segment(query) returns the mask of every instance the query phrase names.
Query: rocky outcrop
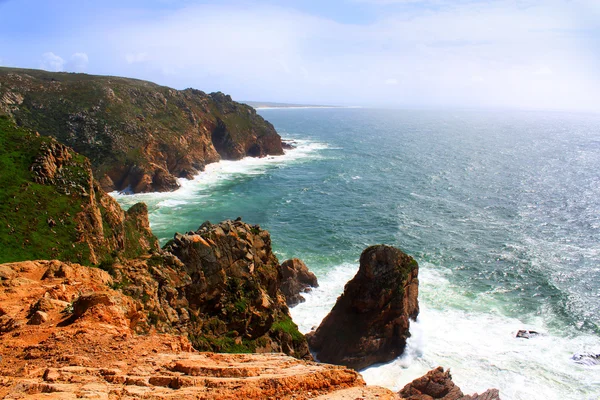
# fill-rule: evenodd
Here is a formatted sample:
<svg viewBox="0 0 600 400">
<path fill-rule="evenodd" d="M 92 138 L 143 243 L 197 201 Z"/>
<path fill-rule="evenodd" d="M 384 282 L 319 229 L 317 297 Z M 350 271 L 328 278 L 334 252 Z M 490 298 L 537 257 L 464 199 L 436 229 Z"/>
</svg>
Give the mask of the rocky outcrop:
<svg viewBox="0 0 600 400">
<path fill-rule="evenodd" d="M 42 135 L 55 137 L 58 141 L 90 159 L 94 172 L 105 191 L 129 189 L 134 192 L 169 191 L 178 188 L 177 177 L 189 178 L 204 169 L 205 165 L 223 159 L 238 159 L 248 156 L 258 157 L 283 154 L 281 139 L 271 124 L 266 121 L 250 106 L 234 102 L 231 97 L 219 92 L 208 94 L 198 90 L 188 89 L 181 91 L 134 79 L 7 68 L 0 68 L 0 114 L 9 115 L 21 126 L 37 131 Z"/>
<path fill-rule="evenodd" d="M 343 294 L 339 297 L 335 305 L 316 330 L 307 335 L 309 345 L 320 361 L 361 369 L 376 363 L 385 362 L 395 359 L 404 351 L 409 334 L 409 319 L 416 319 L 419 311 L 418 302 L 418 265 L 414 259 L 395 248 L 384 245 L 368 247 L 360 256 L 360 267 L 354 278 L 346 284 Z"/>
<path fill-rule="evenodd" d="M 286 299 L 287 305 L 291 307 L 297 304 L 305 301 L 305 300 L 301 293 L 310 291 L 313 288 L 318 287 L 318 283 L 317 278 L 302 261 L 296 258 L 284 261 L 281 265 L 282 280 L 281 283 L 281 290 Z"/>
<path fill-rule="evenodd" d="M 454 384 L 449 370 L 445 372 L 441 366 L 430 371 L 425 375 L 415 380 L 408 384 L 398 393 L 401 399 L 408 400 L 500 400 L 498 389 L 490 389 L 480 395 L 479 394 L 469 395 L 464 395 L 460 388 Z"/>
<path fill-rule="evenodd" d="M 181 261 L 186 277 L 183 284 L 177 288 L 178 298 L 186 301 L 185 309 L 191 320 L 197 320 L 203 323 L 188 323 L 186 330 L 190 333 L 193 344 L 197 349 L 218 351 L 282 352 L 300 358 L 311 358 L 305 339 L 291 319 L 285 300 L 280 290 L 281 280 L 281 267 L 271 248 L 271 240 L 268 232 L 255 225 L 251 226 L 239 220 L 223 222 L 215 225 L 206 222 L 196 231 L 184 235 L 178 234 L 163 249 Z"/>
<path fill-rule="evenodd" d="M 119 285 L 106 271 L 57 261 L 28 261 L 1 265 L 2 269 L 12 271 L 9 278 L 0 282 L 0 321 L 7 320 L 7 330 L 0 330 L 0 398 L 13 399 L 69 399 L 81 398 L 128 399 L 141 398 L 164 399 L 306 399 L 317 398 L 340 399 L 350 392 L 366 400 L 396 398 L 393 393 L 383 388 L 367 387 L 359 374 L 346 368 L 295 359 L 281 354 L 220 354 L 195 352 L 186 337 L 155 333 L 154 329 L 144 335 L 135 335 L 134 330 L 148 317 L 140 310 L 144 303 L 111 288 Z M 45 319 L 27 325 L 31 312 L 38 313 L 45 309 Z"/>
<path fill-rule="evenodd" d="M 116 257 L 133 258 L 159 250 L 158 243 L 149 228 L 146 205 L 140 204 L 132 207 L 128 212 L 124 212 L 112 197 L 105 193 L 94 179 L 91 166 L 87 159 L 52 138 L 43 137 L 17 127 L 6 117 L 0 117 L 0 188 L 0 213 L 4 221 L 0 226 L 0 247 L 12 250 L 0 252 L 0 262 L 47 258 L 54 258 L 86 264 L 98 264 Z"/>
</svg>

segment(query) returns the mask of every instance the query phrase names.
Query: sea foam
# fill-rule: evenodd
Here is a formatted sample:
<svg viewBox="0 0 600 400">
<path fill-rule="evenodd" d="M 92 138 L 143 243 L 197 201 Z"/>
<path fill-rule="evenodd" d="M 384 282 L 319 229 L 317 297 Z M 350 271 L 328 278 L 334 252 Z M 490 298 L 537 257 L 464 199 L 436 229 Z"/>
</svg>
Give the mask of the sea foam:
<svg viewBox="0 0 600 400">
<path fill-rule="evenodd" d="M 545 324 L 542 317 L 530 318 L 525 321 L 507 317 L 482 306 L 479 310 L 469 310 L 470 305 L 479 301 L 450 283 L 445 275 L 452 272 L 425 262 L 420 267 L 420 313 L 417 322 L 411 322 L 410 337 L 404 354 L 390 363 L 372 366 L 360 372 L 368 384 L 383 386 L 398 391 L 405 385 L 433 368 L 440 366 L 451 369 L 454 381 L 466 393 L 482 392 L 491 387 L 499 388 L 503 399 L 599 399 L 595 393 L 600 393 L 600 378 L 598 366 L 579 365 L 572 360 L 572 354 L 579 352 L 597 352 L 600 345 L 598 338 L 579 334 L 575 337 L 551 331 Z M 289 310 L 300 329 L 304 334 L 317 327 L 333 306 L 337 298 L 343 291 L 345 283 L 353 277 L 359 266 L 355 264 L 342 264 L 319 276 L 319 287 L 304 295 L 307 300 Z M 542 335 L 529 339 L 516 339 L 516 332 L 521 329 L 530 329 L 540 331 Z M 585 382 L 585 386 L 573 387 L 573 382 Z"/>
</svg>

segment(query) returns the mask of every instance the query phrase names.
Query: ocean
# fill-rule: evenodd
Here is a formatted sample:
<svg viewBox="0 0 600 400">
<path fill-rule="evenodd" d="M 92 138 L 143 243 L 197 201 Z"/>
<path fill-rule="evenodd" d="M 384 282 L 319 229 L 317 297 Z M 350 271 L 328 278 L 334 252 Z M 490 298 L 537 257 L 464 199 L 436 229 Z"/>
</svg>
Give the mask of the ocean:
<svg viewBox="0 0 600 400">
<path fill-rule="evenodd" d="M 258 112 L 273 124 L 284 139 L 294 140 L 296 148 L 283 156 L 217 162 L 173 193 L 127 195 L 113 194 L 125 208 L 141 200 L 149 205 L 151 226 L 163 245 L 176 232 L 195 230 L 206 220 L 215 222 L 240 216 L 248 223 L 259 224 L 271 232 L 273 247 L 279 259 L 300 257 L 319 278 L 320 287 L 306 296 L 307 301 L 291 309 L 294 320 L 304 333 L 320 323 L 357 269 L 359 256 L 367 246 L 380 243 L 396 246 L 414 257 L 419 264 L 421 314 L 412 326 L 407 351 L 398 360 L 361 371 L 367 382 L 397 390 L 439 364 L 451 370 L 454 381 L 466 393 L 480 392 L 492 387 L 500 389 L 502 399 L 600 399 L 600 365 L 583 365 L 572 360 L 573 354 L 600 353 L 600 115 L 556 112 L 437 110 L 267 109 Z M 535 330 L 541 334 L 526 340 L 514 337 L 520 329 Z"/>
</svg>

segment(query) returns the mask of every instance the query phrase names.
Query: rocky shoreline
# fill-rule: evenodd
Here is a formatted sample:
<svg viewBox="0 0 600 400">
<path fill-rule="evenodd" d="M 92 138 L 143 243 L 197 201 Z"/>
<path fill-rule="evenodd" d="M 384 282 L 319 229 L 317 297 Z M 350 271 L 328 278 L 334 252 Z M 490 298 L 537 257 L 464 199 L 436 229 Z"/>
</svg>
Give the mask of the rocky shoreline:
<svg viewBox="0 0 600 400">
<path fill-rule="evenodd" d="M 0 67 L 0 114 L 9 115 L 20 126 L 54 138 L 88 158 L 101 187 L 107 192 L 128 190 L 134 193 L 171 191 L 178 188 L 177 178 L 191 178 L 209 164 L 223 159 L 238 160 L 246 156 L 257 157 L 283 154 L 283 143 L 273 126 L 248 105 L 233 101 L 230 96 L 217 92 L 208 94 L 196 89 L 177 90 L 145 81 L 118 77 L 63 73 Z"/>
<path fill-rule="evenodd" d="M 484 397 L 466 397 L 452 385 L 450 375 L 437 369 L 396 394 L 384 388 L 368 387 L 356 369 L 397 358 L 404 350 L 410 322 L 418 316 L 418 265 L 411 257 L 390 246 L 371 246 L 362 253 L 358 274 L 348 284 L 331 313 L 307 341 L 291 318 L 288 307 L 302 301 L 301 293 L 319 284 L 299 258 L 280 262 L 272 251 L 270 234 L 257 225 L 249 225 L 240 219 L 213 224 L 205 221 L 197 230 L 175 235 L 161 250 L 149 226 L 147 207 L 141 202 L 124 211 L 104 190 L 95 177 L 99 170 L 103 180 L 109 172 L 59 141 L 15 125 L 26 98 L 1 83 L 3 104 L 11 106 L 11 117 L 0 116 L 0 249 L 0 398 L 102 398 L 257 399 L 270 398 L 293 399 L 325 398 L 338 399 L 498 399 L 497 391 L 486 392 Z M 54 96 L 63 89 L 44 91 L 47 85 L 62 89 L 63 83 L 48 78 L 34 90 Z M 233 157 L 237 142 L 226 140 L 213 146 Z M 45 76 L 23 76 L 13 72 L 4 75 L 17 82 L 32 82 Z M 231 99 L 211 94 L 225 110 Z M 308 344 L 320 359 L 340 366 L 314 362 Z"/>
</svg>

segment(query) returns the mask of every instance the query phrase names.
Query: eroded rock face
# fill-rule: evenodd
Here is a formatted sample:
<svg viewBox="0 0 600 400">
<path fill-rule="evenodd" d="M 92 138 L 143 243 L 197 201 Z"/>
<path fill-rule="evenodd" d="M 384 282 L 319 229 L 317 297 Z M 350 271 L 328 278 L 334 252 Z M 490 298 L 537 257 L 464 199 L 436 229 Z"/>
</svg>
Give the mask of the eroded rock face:
<svg viewBox="0 0 600 400">
<path fill-rule="evenodd" d="M 393 360 L 403 353 L 406 344 L 406 340 L 409 336 L 409 319 L 415 320 L 419 312 L 418 299 L 418 266 L 415 260 L 394 247 L 383 245 L 368 247 L 361 255 L 359 270 L 353 279 L 346 284 L 344 291 L 329 314 L 325 318 L 317 330 L 307 335 L 310 348 L 315 352 L 319 361 L 342 365 L 357 369 L 365 368 L 373 364 Z"/>
<path fill-rule="evenodd" d="M 281 286 L 281 290 L 286 299 L 287 305 L 291 307 L 297 304 L 305 301 L 305 300 L 301 293 L 309 291 L 312 288 L 318 287 L 318 283 L 317 278 L 302 261 L 296 258 L 284 261 L 281 265 L 282 277 Z"/>
<path fill-rule="evenodd" d="M 191 178 L 208 164 L 222 159 L 238 159 L 248 156 L 258 157 L 283 154 L 281 139 L 271 124 L 266 121 L 249 106 L 235 102 L 230 97 L 219 92 L 208 94 L 196 89 L 177 90 L 134 79 L 61 73 L 0 67 L 0 114 L 10 115 L 19 125 L 37 131 L 42 135 L 57 137 L 58 141 L 90 159 L 93 170 L 105 191 L 129 189 L 134 192 L 171 191 L 179 187 L 177 177 Z"/>
<path fill-rule="evenodd" d="M 300 358 L 311 358 L 305 339 L 291 319 L 284 297 L 280 291 L 281 279 L 281 267 L 271 248 L 271 240 L 268 232 L 255 225 L 251 226 L 239 220 L 216 224 L 204 223 L 199 230 L 183 235 L 179 234 L 163 248 L 183 263 L 182 267 L 189 279 L 175 290 L 187 301 L 185 308 L 191 322 L 187 323 L 187 329 L 193 337 L 192 341 L 197 349 L 220 351 L 282 352 Z M 198 319 L 203 323 L 193 323 Z"/>
<path fill-rule="evenodd" d="M 469 395 L 464 395 L 460 388 L 454 384 L 449 370 L 445 371 L 441 366 L 430 371 L 422 377 L 416 379 L 407 385 L 398 393 L 401 399 L 408 400 L 500 400 L 498 389 L 490 389 L 480 395 L 479 394 Z"/>
</svg>

